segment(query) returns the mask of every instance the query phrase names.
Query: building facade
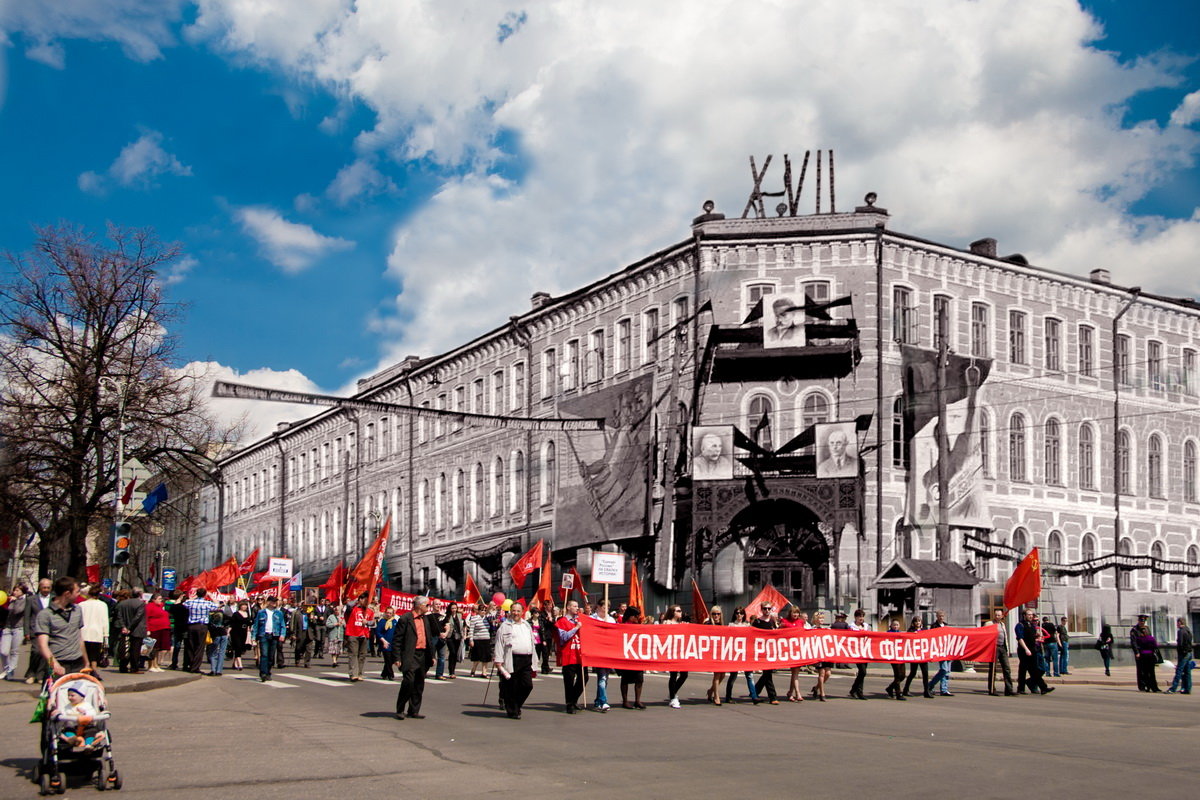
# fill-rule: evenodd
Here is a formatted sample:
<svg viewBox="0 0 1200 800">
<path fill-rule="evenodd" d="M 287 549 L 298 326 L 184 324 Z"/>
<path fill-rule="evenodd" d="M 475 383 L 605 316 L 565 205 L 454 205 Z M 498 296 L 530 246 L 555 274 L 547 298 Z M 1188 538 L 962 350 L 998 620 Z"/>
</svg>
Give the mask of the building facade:
<svg viewBox="0 0 1200 800">
<path fill-rule="evenodd" d="M 561 298 L 540 294 L 507 324 L 441 355 L 410 358 L 360 382 L 355 399 L 448 412 L 438 417 L 335 407 L 288 425 L 220 461 L 220 480 L 201 493 L 204 524 L 170 549 L 197 559 L 177 566 L 186 573 L 208 568 L 232 554 L 290 555 L 313 586 L 342 559 L 353 565 L 388 518 L 392 526 L 386 566 L 393 586 L 456 595 L 467 572 L 486 590 L 514 591 L 506 572 L 512 560 L 541 538 L 550 546 L 557 569 L 577 565 L 585 576 L 592 549 L 620 550 L 635 559 L 661 605 L 693 577 L 720 602 L 742 602 L 768 582 L 810 608 L 868 607 L 883 615 L 932 611 L 920 577 L 896 584 L 897 565 L 918 577 L 921 560 L 958 564 L 975 614 L 995 607 L 1016 560 L 1038 546 L 1047 575 L 1041 606 L 1082 632 L 1148 612 L 1165 633 L 1169 616 L 1186 614 L 1200 582 L 1200 499 L 1198 495 L 1200 307 L 1192 300 L 1155 296 L 1113 284 L 1103 269 L 1078 277 L 1032 265 L 1019 255 L 1000 257 L 990 238 L 961 249 L 893 231 L 888 213 L 869 202 L 854 212 L 726 218 L 707 207 L 685 239 Z M 693 476 L 697 429 L 732 432 L 724 444 L 731 463 L 719 478 Z M 825 430 L 840 421 L 859 470 L 830 476 Z M 552 419 L 604 418 L 604 432 L 555 430 Z M 790 342 L 779 326 L 789 313 L 801 315 L 807 335 Z M 937 382 L 918 385 L 916 360 L 931 357 Z M 504 418 L 495 425 L 479 426 L 456 412 Z M 529 418 L 547 421 L 543 430 L 520 426 Z"/>
</svg>

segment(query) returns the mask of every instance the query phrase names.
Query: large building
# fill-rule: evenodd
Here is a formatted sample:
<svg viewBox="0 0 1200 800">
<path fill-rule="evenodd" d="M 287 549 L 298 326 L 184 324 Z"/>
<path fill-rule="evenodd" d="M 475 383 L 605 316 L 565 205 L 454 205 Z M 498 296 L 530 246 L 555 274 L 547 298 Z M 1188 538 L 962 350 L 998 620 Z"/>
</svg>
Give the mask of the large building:
<svg viewBox="0 0 1200 800">
<path fill-rule="evenodd" d="M 1164 633 L 1171 615 L 1183 615 L 1200 581 L 1200 500 L 1198 493 L 1200 307 L 1193 300 L 1157 296 L 1111 282 L 1103 257 L 1087 277 L 1052 271 L 1017 255 L 999 256 L 992 238 L 958 248 L 895 231 L 872 197 L 853 212 L 796 213 L 794 203 L 767 217 L 757 189 L 741 218 L 726 219 L 708 204 L 684 239 L 567 296 L 536 295 L 508 323 L 441 355 L 409 358 L 361 382 L 354 399 L 451 412 L 439 415 L 335 407 L 288 425 L 220 461 L 220 481 L 202 492 L 201 526 L 168 548 L 195 560 L 175 565 L 189 573 L 252 551 L 294 557 L 310 585 L 363 553 L 386 518 L 393 520 L 386 567 L 393 586 L 453 596 L 469 571 L 484 589 L 512 590 L 506 566 L 540 538 L 550 546 L 557 569 L 577 564 L 585 575 L 593 549 L 619 550 L 635 558 L 658 606 L 671 601 L 695 576 L 706 593 L 725 603 L 744 601 L 768 583 L 809 608 L 867 607 L 884 616 L 950 606 L 961 624 L 997 605 L 1014 563 L 1037 546 L 1047 575 L 1041 605 L 1081 632 L 1147 612 Z M 603 430 L 583 430 L 554 420 L 604 419 Z M 503 418 L 483 426 L 457 412 Z M 1141 265 L 1112 265 L 1134 275 Z"/>
</svg>

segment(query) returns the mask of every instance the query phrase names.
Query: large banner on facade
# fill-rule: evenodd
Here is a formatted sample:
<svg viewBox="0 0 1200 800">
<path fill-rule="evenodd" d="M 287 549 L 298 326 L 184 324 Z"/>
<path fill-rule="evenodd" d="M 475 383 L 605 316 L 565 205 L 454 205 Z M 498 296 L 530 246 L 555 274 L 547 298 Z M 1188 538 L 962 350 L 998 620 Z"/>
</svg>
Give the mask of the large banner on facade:
<svg viewBox="0 0 1200 800">
<path fill-rule="evenodd" d="M 998 629 L 992 625 L 976 628 L 945 627 L 911 633 L 901 633 L 821 629 L 795 629 L 763 630 L 755 628 L 689 624 L 667 625 L 633 625 L 609 623 L 581 616 L 583 627 L 579 637 L 584 665 L 628 670 L 707 671 L 729 672 L 781 668 L 825 662 L 842 663 L 878 662 L 913 663 L 948 660 L 994 661 Z"/>
<path fill-rule="evenodd" d="M 991 360 L 948 354 L 941 395 L 948 442 L 946 471 L 947 491 L 947 523 L 953 526 L 991 528 L 992 523 L 981 485 L 983 467 L 977 397 L 979 388 L 990 372 Z M 907 477 L 907 522 L 914 527 L 935 527 L 939 520 L 938 433 L 939 405 L 937 351 L 902 345 L 904 429 L 910 462 Z"/>
<path fill-rule="evenodd" d="M 596 432 L 565 431 L 566 453 L 559 453 L 559 483 L 555 549 L 583 546 L 639 536 L 644 534 L 650 449 L 653 378 L 646 375 L 559 404 L 559 414 L 570 417 L 605 419 L 604 429 Z"/>
</svg>

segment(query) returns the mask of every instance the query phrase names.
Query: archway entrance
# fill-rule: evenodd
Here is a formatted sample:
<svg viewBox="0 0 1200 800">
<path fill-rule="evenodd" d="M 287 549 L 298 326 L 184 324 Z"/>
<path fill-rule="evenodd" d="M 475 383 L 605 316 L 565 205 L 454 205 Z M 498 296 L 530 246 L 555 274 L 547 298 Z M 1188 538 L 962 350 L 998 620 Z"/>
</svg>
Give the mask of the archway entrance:
<svg viewBox="0 0 1200 800">
<path fill-rule="evenodd" d="M 822 607 L 828 605 L 829 591 L 828 583 L 830 548 L 825 536 L 818 527 L 819 519 L 810 509 L 794 501 L 785 499 L 765 499 L 752 504 L 735 516 L 730 527 L 730 537 L 744 543 L 744 564 L 746 587 L 754 592 L 768 583 L 805 608 Z"/>
</svg>

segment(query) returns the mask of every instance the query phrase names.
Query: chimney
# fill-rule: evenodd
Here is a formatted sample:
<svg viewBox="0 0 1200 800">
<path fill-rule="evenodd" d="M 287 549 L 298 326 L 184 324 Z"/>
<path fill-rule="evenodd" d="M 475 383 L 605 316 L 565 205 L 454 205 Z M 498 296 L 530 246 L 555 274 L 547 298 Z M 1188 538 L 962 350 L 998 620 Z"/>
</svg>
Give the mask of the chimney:
<svg viewBox="0 0 1200 800">
<path fill-rule="evenodd" d="M 550 303 L 552 298 L 550 294 L 541 291 L 537 291 L 531 297 L 531 305 L 533 310 L 539 309 Z"/>
<path fill-rule="evenodd" d="M 291 426 L 291 422 L 287 421 L 282 421 L 277 423 L 276 428 L 276 433 L 279 434 L 286 432 Z"/>
<path fill-rule="evenodd" d="M 990 258 L 995 258 L 997 254 L 997 240 L 993 238 L 983 238 L 970 244 L 970 252 L 974 254 Z"/>
<path fill-rule="evenodd" d="M 1098 268 L 1090 271 L 1089 275 L 1091 283 L 1109 285 L 1111 282 L 1111 278 L 1109 270 L 1104 268 Z"/>
</svg>

